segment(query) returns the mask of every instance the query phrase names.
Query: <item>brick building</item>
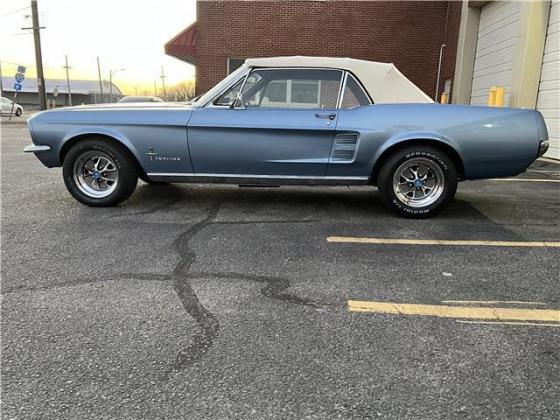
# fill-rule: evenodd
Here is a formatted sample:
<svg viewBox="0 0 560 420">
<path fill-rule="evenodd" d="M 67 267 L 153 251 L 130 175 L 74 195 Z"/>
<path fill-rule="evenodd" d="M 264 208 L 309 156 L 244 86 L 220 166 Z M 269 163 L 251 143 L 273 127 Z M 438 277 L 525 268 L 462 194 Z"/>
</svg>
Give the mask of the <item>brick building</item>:
<svg viewBox="0 0 560 420">
<path fill-rule="evenodd" d="M 433 98 L 435 92 L 441 44 L 447 44 L 443 51 L 440 93 L 447 79 L 447 90 L 453 77 L 461 10 L 461 2 L 423 1 L 398 2 L 364 1 L 284 0 L 256 1 L 227 1 L 197 1 L 197 21 L 166 44 L 166 53 L 195 65 L 197 93 L 204 92 L 240 65 L 245 58 L 298 55 L 341 57 L 349 57 L 384 62 L 392 62 L 411 80 Z"/>
<path fill-rule="evenodd" d="M 197 2 L 197 21 L 166 44 L 165 53 L 196 65 L 197 93 L 203 93 L 250 57 L 302 55 L 356 58 L 384 62 L 394 62 L 401 72 L 431 97 L 435 97 L 440 51 L 444 43 L 438 92 L 447 91 L 453 103 L 486 105 L 490 89 L 497 86 L 505 88 L 504 106 L 535 108 L 542 113 L 547 123 L 551 145 L 547 157 L 560 159 L 560 26 L 560 0 L 516 1 L 463 0 L 459 1 L 386 1 L 289 0 L 250 1 L 205 0 Z"/>
</svg>

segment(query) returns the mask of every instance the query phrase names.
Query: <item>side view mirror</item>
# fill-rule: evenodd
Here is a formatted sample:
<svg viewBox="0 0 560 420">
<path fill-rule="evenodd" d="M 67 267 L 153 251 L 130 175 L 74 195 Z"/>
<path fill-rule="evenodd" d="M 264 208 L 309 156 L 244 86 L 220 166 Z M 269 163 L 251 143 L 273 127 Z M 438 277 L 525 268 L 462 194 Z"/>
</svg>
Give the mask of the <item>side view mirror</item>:
<svg viewBox="0 0 560 420">
<path fill-rule="evenodd" d="M 242 93 L 240 92 L 239 91 L 235 99 L 230 103 L 229 108 L 232 109 L 246 109 L 246 108 Z"/>
</svg>

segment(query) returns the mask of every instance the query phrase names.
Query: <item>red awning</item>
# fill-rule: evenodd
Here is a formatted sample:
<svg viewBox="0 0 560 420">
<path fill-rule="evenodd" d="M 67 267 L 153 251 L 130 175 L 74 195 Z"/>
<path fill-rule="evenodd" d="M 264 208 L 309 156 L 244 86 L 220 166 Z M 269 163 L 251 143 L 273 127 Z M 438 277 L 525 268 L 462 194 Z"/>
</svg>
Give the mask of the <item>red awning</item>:
<svg viewBox="0 0 560 420">
<path fill-rule="evenodd" d="M 197 22 L 195 22 L 189 26 L 165 44 L 165 53 L 170 56 L 172 56 L 195 66 L 196 58 L 196 48 L 197 26 Z"/>
</svg>

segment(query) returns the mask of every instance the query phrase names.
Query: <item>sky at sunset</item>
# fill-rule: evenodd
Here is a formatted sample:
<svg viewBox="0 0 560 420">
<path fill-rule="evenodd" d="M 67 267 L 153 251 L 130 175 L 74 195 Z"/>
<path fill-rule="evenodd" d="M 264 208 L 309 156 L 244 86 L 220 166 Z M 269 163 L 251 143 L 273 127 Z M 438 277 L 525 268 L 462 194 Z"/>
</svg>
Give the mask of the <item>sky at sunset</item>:
<svg viewBox="0 0 560 420">
<path fill-rule="evenodd" d="M 112 82 L 130 94 L 135 93 L 135 87 L 140 90 L 153 89 L 155 80 L 161 87 L 161 65 L 165 69 L 167 85 L 194 78 L 194 67 L 164 54 L 164 44 L 183 29 L 196 20 L 196 5 L 194 0 L 38 0 L 41 27 L 46 26 L 42 31 L 43 64 L 46 78 L 65 78 L 64 55 L 68 55 L 71 79 L 98 79 L 96 56 L 100 58 L 103 78 L 109 80 L 109 69 L 126 69 L 116 73 Z M 3 77 L 12 76 L 18 63 L 28 66 L 28 77 L 35 77 L 33 36 L 30 31 L 24 31 L 20 28 L 31 26 L 30 0 L 1 0 L 0 5 L 0 60 Z"/>
</svg>

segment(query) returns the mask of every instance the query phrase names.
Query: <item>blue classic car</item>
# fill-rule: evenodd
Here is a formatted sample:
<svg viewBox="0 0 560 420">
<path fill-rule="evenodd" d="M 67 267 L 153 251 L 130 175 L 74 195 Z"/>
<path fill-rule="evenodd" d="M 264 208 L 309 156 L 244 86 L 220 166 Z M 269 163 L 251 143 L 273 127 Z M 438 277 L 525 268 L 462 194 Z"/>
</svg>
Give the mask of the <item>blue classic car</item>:
<svg viewBox="0 0 560 420">
<path fill-rule="evenodd" d="M 79 202 L 91 206 L 113 206 L 125 200 L 134 192 L 138 178 L 150 183 L 182 182 L 281 185 L 377 185 L 383 203 L 401 216 L 419 218 L 433 215 L 447 205 L 455 194 L 458 181 L 518 175 L 545 152 L 548 146 L 547 128 L 540 113 L 534 110 L 436 104 L 391 64 L 341 58 L 299 57 L 279 57 L 246 60 L 245 64 L 191 104 L 150 103 L 84 106 L 41 112 L 28 120 L 33 143 L 24 150 L 33 152 L 46 167 L 63 167 L 63 177 L 68 190 Z"/>
</svg>

